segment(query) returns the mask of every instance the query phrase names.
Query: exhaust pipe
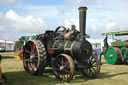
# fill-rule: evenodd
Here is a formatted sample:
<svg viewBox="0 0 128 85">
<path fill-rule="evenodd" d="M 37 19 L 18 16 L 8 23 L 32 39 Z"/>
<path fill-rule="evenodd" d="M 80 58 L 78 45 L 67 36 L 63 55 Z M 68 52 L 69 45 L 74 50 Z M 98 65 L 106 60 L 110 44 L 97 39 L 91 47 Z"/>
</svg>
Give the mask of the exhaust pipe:
<svg viewBox="0 0 128 85">
<path fill-rule="evenodd" d="M 80 34 L 82 37 L 83 39 L 84 37 L 85 36 L 86 36 L 85 32 L 86 34 L 86 15 L 87 7 L 79 7 L 79 24 Z"/>
</svg>

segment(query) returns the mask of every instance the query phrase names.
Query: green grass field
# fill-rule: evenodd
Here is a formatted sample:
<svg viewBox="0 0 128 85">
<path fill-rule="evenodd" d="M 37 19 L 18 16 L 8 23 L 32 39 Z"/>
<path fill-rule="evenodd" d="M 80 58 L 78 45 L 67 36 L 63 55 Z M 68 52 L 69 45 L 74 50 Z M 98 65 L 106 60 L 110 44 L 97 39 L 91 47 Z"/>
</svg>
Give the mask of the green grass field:
<svg viewBox="0 0 128 85">
<path fill-rule="evenodd" d="M 103 62 L 103 65 L 101 67 L 101 72 L 97 78 L 95 79 L 84 78 L 84 77 L 80 75 L 76 75 L 74 79 L 69 83 L 57 81 L 53 74 L 52 75 L 52 70 L 48 69 L 46 71 L 43 76 L 33 76 L 25 72 L 23 68 L 22 61 L 16 59 L 12 57 L 3 57 L 2 64 L 2 68 L 3 72 L 8 78 L 8 82 L 7 82 L 2 85 L 128 85 L 128 65 L 108 65 Z"/>
</svg>

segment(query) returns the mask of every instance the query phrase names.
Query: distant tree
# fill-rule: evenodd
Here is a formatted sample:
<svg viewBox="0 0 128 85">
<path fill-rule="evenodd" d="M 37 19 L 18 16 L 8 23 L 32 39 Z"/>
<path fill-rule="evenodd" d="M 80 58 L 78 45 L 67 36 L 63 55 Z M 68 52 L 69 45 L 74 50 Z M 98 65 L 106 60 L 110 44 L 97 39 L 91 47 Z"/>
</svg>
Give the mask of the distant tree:
<svg viewBox="0 0 128 85">
<path fill-rule="evenodd" d="M 16 50 L 21 50 L 24 43 L 25 37 L 23 36 L 21 36 L 17 42 L 16 40 L 15 47 Z"/>
</svg>

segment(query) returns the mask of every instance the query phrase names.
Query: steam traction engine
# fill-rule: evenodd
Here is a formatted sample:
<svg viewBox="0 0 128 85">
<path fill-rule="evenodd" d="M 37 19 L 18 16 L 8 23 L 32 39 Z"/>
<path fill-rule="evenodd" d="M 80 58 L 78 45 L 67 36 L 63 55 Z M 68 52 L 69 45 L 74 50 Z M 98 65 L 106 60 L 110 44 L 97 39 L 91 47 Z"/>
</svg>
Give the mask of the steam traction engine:
<svg viewBox="0 0 128 85">
<path fill-rule="evenodd" d="M 73 24 L 71 29 L 66 29 L 65 27 L 61 26 L 57 27 L 55 31 L 47 31 L 43 34 L 37 35 L 37 39 L 28 41 L 25 46 L 24 48 L 23 55 L 23 59 L 24 67 L 25 71 L 31 74 L 35 75 L 39 75 L 43 73 L 45 69 L 46 66 L 49 66 L 53 68 L 53 72 L 58 80 L 65 81 L 70 81 L 73 77 L 76 70 L 80 71 L 82 72 L 84 76 L 91 77 L 95 77 L 100 71 L 100 65 L 98 60 L 96 56 L 92 54 L 92 45 L 86 40 L 87 34 L 86 36 L 85 31 L 86 13 L 87 7 L 81 7 L 79 8 L 80 22 L 80 32 L 76 30 L 74 25 Z"/>
<path fill-rule="evenodd" d="M 117 38 L 119 39 L 115 39 L 114 36 L 117 36 L 115 37 L 120 36 L 124 36 L 128 35 L 128 31 L 117 31 L 119 32 L 114 32 L 102 33 L 103 36 L 106 36 L 104 40 L 104 43 L 103 52 L 102 52 L 105 58 L 106 63 L 109 64 L 114 64 L 112 65 L 117 64 L 128 64 L 128 40 L 123 39 L 125 40 L 122 39 L 124 38 L 121 39 Z M 112 44 L 108 44 L 108 36 L 111 35 L 112 35 L 113 39 L 114 40 L 110 43 Z"/>
</svg>

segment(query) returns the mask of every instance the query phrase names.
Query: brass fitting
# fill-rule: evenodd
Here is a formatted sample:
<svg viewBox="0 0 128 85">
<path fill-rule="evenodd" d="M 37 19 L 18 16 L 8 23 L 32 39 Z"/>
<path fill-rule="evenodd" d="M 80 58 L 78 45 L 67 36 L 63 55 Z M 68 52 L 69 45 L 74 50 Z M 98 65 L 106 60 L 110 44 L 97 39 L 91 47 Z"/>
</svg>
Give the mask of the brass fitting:
<svg viewBox="0 0 128 85">
<path fill-rule="evenodd" d="M 87 11 L 88 8 L 86 7 L 79 7 L 79 11 Z"/>
</svg>

